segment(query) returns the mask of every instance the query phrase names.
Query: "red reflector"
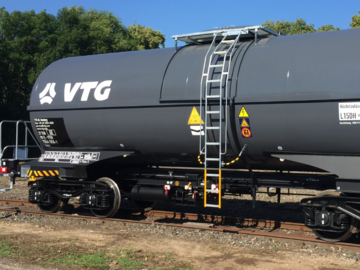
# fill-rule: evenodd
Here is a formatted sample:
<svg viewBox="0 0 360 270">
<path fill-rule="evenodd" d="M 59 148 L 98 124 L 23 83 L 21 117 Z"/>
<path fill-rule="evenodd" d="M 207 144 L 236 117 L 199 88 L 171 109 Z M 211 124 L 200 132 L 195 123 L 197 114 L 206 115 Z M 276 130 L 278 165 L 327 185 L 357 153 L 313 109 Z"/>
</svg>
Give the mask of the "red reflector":
<svg viewBox="0 0 360 270">
<path fill-rule="evenodd" d="M 0 173 L 10 173 L 10 169 L 6 167 L 0 167 Z"/>
</svg>

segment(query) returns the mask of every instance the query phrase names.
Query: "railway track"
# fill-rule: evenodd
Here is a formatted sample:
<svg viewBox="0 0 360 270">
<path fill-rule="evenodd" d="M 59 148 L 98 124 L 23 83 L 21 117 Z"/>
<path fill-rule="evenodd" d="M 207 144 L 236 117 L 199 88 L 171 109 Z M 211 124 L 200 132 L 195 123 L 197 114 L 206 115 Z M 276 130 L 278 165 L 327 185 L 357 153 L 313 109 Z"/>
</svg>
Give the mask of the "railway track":
<svg viewBox="0 0 360 270">
<path fill-rule="evenodd" d="M 171 220 L 181 222 L 192 221 L 201 222 L 204 224 L 216 224 L 236 226 L 240 226 L 244 228 L 249 228 L 276 229 L 293 230 L 297 231 L 312 232 L 309 228 L 302 224 L 298 223 L 283 222 L 268 220 L 248 219 L 232 217 L 211 215 L 178 212 L 151 210 L 152 211 L 142 213 L 147 217 L 160 218 L 167 220 Z M 17 206 L 27 206 L 36 207 L 37 205 L 24 200 L 0 199 L 0 204 L 12 205 Z M 82 206 L 79 204 L 71 204 L 74 209 L 80 208 Z M 133 211 L 137 209 L 125 208 L 120 208 L 123 210 Z"/>
<path fill-rule="evenodd" d="M 230 217 L 198 214 L 163 211 L 153 210 L 143 214 L 148 218 L 154 218 L 150 221 L 146 220 L 119 218 L 111 218 L 101 219 L 102 222 L 121 222 L 131 224 L 143 224 L 164 226 L 177 227 L 189 229 L 197 229 L 227 233 L 234 233 L 248 235 L 260 236 L 286 240 L 307 242 L 316 243 L 328 246 L 340 246 L 350 248 L 360 249 L 360 244 L 339 242 L 335 243 L 329 243 L 312 236 L 303 235 L 303 232 L 311 232 L 311 230 L 304 225 L 299 223 L 282 222 L 269 220 L 246 219 Z M 18 208 L 17 206 L 28 206 L 35 207 L 37 205 L 21 200 L 0 199 L 0 204 L 12 205 L 16 207 L 0 207 L 0 212 L 4 212 L 28 214 L 47 216 L 88 220 L 101 220 L 95 216 L 82 215 L 78 215 L 63 213 L 47 213 L 40 211 L 36 211 Z M 296 232 L 291 234 L 275 232 L 275 230 L 291 230 Z M 71 206 L 76 210 L 81 207 L 78 203 Z M 137 210 L 133 209 L 125 208 L 122 210 Z M 139 218 L 139 215 L 134 216 Z"/>
</svg>

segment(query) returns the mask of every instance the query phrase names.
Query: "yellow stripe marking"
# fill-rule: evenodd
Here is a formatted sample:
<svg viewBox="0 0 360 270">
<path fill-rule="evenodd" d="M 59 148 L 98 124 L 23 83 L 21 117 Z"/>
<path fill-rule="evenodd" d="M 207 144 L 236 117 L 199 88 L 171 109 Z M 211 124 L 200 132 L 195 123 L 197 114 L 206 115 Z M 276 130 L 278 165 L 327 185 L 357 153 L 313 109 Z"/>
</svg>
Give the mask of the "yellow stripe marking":
<svg viewBox="0 0 360 270">
<path fill-rule="evenodd" d="M 44 175 L 40 172 L 42 171 L 37 171 L 39 175 L 39 176 L 43 177 Z"/>
<path fill-rule="evenodd" d="M 55 176 L 55 175 L 50 169 L 49 172 L 51 175 L 51 176 Z"/>
<path fill-rule="evenodd" d="M 59 174 L 58 170 L 54 170 L 55 174 L 58 175 L 59 175 Z"/>
<path fill-rule="evenodd" d="M 219 209 L 221 209 L 221 170 L 219 170 Z"/>
<path fill-rule="evenodd" d="M 38 176 L 38 175 L 36 171 L 34 171 L 35 176 L 39 177 Z"/>
<path fill-rule="evenodd" d="M 46 175 L 44 176 L 48 176 L 50 175 L 46 172 L 48 171 L 44 171 L 42 172 Z"/>
</svg>

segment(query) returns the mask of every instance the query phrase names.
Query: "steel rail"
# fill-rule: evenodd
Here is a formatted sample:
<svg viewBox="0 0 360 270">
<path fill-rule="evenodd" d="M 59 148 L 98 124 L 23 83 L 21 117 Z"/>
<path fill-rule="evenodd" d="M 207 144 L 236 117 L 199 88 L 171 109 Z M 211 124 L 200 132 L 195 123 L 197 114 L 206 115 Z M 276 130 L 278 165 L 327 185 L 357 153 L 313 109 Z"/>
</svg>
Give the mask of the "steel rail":
<svg viewBox="0 0 360 270">
<path fill-rule="evenodd" d="M 288 240 L 307 242 L 323 244 L 330 246 L 339 246 L 358 249 L 360 248 L 360 244 L 347 243 L 339 242 L 333 243 L 329 243 L 319 239 L 315 237 L 309 236 L 290 234 L 280 233 L 265 231 L 255 231 L 237 228 L 232 228 L 220 226 L 211 227 L 211 226 L 206 227 L 204 226 L 199 227 L 198 223 L 193 225 L 189 222 L 185 224 L 165 223 L 161 222 L 143 221 L 127 219 L 108 218 L 104 219 L 100 219 L 96 217 L 92 216 L 81 216 L 68 214 L 56 213 L 47 213 L 39 211 L 34 211 L 24 210 L 16 208 L 0 208 L 0 212 L 9 212 L 27 214 L 34 214 L 44 216 L 48 216 L 68 218 L 76 219 L 89 220 L 95 220 L 100 221 L 104 223 L 113 222 L 119 222 L 131 224 L 157 225 L 162 226 L 177 227 L 189 229 L 204 230 L 209 231 L 213 231 L 225 233 L 235 233 L 243 235 L 250 235 L 266 237 Z"/>
<path fill-rule="evenodd" d="M 304 225 L 305 224 L 278 221 L 268 220 L 260 220 L 256 219 L 242 218 L 201 214 L 166 211 L 152 210 L 144 213 L 145 216 L 150 217 L 154 217 L 167 219 L 171 219 L 175 221 L 195 221 L 205 223 L 214 223 L 224 225 L 240 226 L 242 227 L 253 228 L 280 229 L 302 231 L 310 232 L 313 231 Z M 14 205 L 19 206 L 31 206 L 33 207 L 37 204 L 33 204 L 27 201 L 22 200 L 0 199 L 0 204 Z M 76 209 L 82 206 L 79 204 L 71 204 Z M 137 209 L 121 208 L 123 210 L 135 210 Z"/>
</svg>

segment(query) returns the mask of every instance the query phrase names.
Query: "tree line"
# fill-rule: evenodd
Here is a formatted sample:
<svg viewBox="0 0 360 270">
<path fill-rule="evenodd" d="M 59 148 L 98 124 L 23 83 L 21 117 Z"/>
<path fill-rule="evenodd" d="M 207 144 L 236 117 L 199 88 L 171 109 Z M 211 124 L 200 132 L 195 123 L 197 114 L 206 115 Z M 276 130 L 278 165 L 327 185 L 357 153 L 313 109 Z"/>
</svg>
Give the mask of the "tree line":
<svg viewBox="0 0 360 270">
<path fill-rule="evenodd" d="M 324 25 L 315 30 L 315 28 L 314 24 L 307 24 L 305 20 L 303 19 L 298 19 L 295 21 L 265 21 L 262 25 L 281 32 L 282 33 L 287 35 L 291 35 L 307 33 L 334 31 L 340 30 L 341 29 L 330 24 Z M 359 15 L 356 15 L 352 16 L 351 23 L 349 23 L 350 27 L 353 28 L 360 28 L 360 12 L 359 10 Z"/>
<path fill-rule="evenodd" d="M 65 7 L 59 10 L 56 16 L 48 14 L 45 10 L 39 13 L 32 11 L 21 12 L 17 11 L 10 13 L 6 11 L 4 7 L 0 8 L 0 120 L 9 119 L 15 120 L 22 119 L 28 119 L 27 107 L 32 87 L 40 73 L 52 62 L 67 57 L 149 49 L 164 47 L 165 37 L 161 32 L 135 23 L 127 27 L 123 25 L 122 20 L 110 12 L 91 9 L 85 10 L 82 6 L 69 8 Z M 341 30 L 333 25 L 325 25 L 315 29 L 314 24 L 308 24 L 302 18 L 295 21 L 265 21 L 263 25 L 277 30 L 289 35 L 316 32 Z M 360 28 L 360 10 L 358 15 L 354 15 L 350 24 L 350 28 Z"/>
<path fill-rule="evenodd" d="M 51 63 L 59 59 L 75 56 L 150 49 L 164 47 L 165 37 L 161 32 L 135 23 L 127 27 L 123 25 L 121 19 L 109 12 L 90 9 L 86 10 L 82 7 L 61 8 L 55 16 L 44 11 L 36 14 L 33 10 L 24 12 L 16 11 L 8 13 L 3 6 L 0 10 L 0 120 L 9 119 L 15 120 L 22 119 L 28 119 L 27 107 L 32 87 L 40 73 Z"/>
</svg>

